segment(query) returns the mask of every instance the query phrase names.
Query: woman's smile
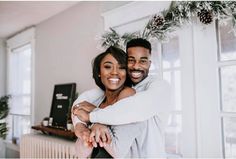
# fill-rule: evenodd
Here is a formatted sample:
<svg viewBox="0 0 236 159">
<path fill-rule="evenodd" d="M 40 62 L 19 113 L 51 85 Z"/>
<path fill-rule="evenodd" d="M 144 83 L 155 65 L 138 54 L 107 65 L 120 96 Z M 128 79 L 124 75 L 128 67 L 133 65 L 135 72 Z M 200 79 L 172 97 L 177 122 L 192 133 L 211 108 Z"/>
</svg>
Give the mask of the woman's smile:
<svg viewBox="0 0 236 159">
<path fill-rule="evenodd" d="M 122 67 L 118 62 L 112 55 L 109 54 L 104 57 L 105 58 L 101 61 L 100 70 L 100 77 L 103 84 L 108 90 L 116 90 L 124 86 L 124 83 L 126 79 L 126 71 L 125 67 Z"/>
</svg>

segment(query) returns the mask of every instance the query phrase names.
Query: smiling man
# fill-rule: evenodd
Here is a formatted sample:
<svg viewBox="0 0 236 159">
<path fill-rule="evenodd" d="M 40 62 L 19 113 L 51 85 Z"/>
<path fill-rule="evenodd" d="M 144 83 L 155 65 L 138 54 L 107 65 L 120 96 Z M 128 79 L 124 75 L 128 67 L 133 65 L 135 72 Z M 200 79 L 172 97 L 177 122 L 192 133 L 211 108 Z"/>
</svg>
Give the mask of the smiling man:
<svg viewBox="0 0 236 159">
<path fill-rule="evenodd" d="M 134 86 L 143 80 L 148 76 L 149 70 L 151 63 L 150 59 L 151 53 L 151 44 L 150 46 L 148 42 L 146 45 L 147 45 L 146 47 L 140 46 L 136 46 L 138 43 L 142 41 L 141 39 L 137 40 L 136 38 L 136 43 L 134 40 L 133 44 L 131 40 L 131 42 L 127 44 L 128 60 L 128 74 Z M 145 42 L 144 40 L 143 43 Z"/>
<path fill-rule="evenodd" d="M 128 74 L 132 82 L 133 86 L 137 93 L 133 96 L 119 101 L 112 105 L 104 109 L 98 109 L 93 110 L 89 105 L 93 104 L 93 100 L 97 98 L 102 93 L 98 90 L 94 90 L 86 92 L 79 97 L 74 103 L 73 114 L 74 112 L 77 116 L 72 115 L 73 121 L 75 128 L 75 132 L 78 137 L 82 137 L 87 130 L 84 124 L 81 123 L 81 121 L 85 123 L 90 122 L 95 123 L 99 123 L 109 125 L 118 125 L 134 123 L 142 121 L 147 121 L 146 132 L 143 136 L 142 141 L 146 142 L 149 146 L 138 149 L 141 155 L 140 157 L 166 157 L 162 154 L 164 154 L 163 128 L 162 126 L 166 121 L 166 117 L 170 110 L 170 89 L 168 83 L 155 76 L 149 75 L 149 70 L 151 63 L 150 56 L 151 58 L 151 45 L 148 41 L 144 39 L 139 38 L 131 40 L 127 44 L 126 49 L 128 56 L 128 61 L 127 65 L 128 69 Z M 121 148 L 119 152 L 123 152 L 125 148 Z M 83 108 L 88 111 L 79 111 Z M 95 135 L 99 134 L 98 130 Z M 125 157 L 123 156 L 117 156 L 120 157 Z"/>
</svg>

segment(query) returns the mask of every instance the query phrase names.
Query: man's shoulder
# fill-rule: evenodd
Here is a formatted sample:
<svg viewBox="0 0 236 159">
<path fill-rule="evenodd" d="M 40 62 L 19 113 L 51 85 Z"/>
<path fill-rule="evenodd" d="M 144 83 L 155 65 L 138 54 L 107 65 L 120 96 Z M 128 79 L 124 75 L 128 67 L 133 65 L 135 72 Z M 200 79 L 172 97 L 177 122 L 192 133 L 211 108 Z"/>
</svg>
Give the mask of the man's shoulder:
<svg viewBox="0 0 236 159">
<path fill-rule="evenodd" d="M 169 82 L 168 81 L 164 79 L 159 76 L 155 75 L 149 75 L 147 79 L 147 84 L 153 84 L 151 85 L 155 84 L 158 85 L 162 84 L 165 85 L 169 85 Z"/>
</svg>

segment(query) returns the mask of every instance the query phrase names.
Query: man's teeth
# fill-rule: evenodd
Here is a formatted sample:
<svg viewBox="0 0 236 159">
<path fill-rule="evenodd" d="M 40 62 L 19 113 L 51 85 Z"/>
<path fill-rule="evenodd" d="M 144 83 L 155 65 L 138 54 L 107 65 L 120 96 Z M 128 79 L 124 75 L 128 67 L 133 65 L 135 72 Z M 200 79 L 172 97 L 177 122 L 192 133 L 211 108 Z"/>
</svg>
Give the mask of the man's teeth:
<svg viewBox="0 0 236 159">
<path fill-rule="evenodd" d="M 132 72 L 132 77 L 137 78 L 141 77 L 142 73 L 141 75 L 141 72 Z"/>
</svg>

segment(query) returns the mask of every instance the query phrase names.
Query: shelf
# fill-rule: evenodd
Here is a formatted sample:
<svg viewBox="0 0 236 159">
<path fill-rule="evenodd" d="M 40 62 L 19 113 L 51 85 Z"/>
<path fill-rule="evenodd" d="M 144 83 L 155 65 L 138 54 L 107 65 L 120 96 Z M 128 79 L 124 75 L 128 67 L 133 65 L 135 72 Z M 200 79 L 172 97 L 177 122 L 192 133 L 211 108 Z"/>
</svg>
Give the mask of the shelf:
<svg viewBox="0 0 236 159">
<path fill-rule="evenodd" d="M 73 140 L 77 138 L 74 132 L 68 130 L 60 129 L 55 128 L 46 126 L 38 125 L 36 126 L 32 126 L 31 128 L 33 129 L 42 131 L 44 134 L 51 135 L 59 136 L 67 139 Z"/>
</svg>

